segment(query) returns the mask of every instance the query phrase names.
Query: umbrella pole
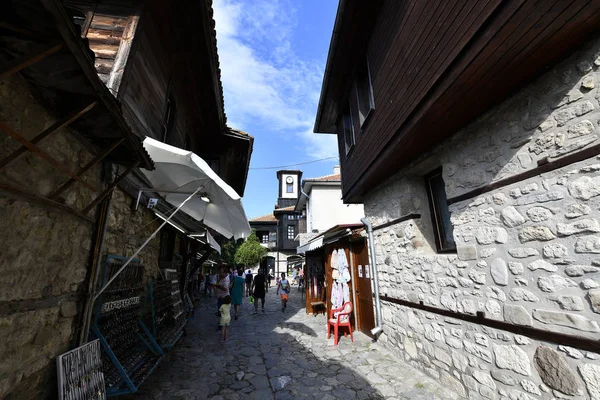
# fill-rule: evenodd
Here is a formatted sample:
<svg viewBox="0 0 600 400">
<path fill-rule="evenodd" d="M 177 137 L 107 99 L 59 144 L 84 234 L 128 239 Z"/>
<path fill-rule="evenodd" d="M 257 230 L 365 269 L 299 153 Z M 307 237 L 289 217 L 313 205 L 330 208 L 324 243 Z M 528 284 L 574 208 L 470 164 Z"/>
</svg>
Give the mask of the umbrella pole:
<svg viewBox="0 0 600 400">
<path fill-rule="evenodd" d="M 202 189 L 202 186 L 195 191 L 179 205 L 171 215 L 162 223 L 158 229 L 154 231 L 151 235 L 134 253 L 113 276 L 94 296 L 92 302 L 92 306 L 97 299 L 101 294 L 116 278 L 140 252 L 156 235 L 170 220 L 180 209 L 184 204 L 188 201 L 197 193 Z"/>
</svg>

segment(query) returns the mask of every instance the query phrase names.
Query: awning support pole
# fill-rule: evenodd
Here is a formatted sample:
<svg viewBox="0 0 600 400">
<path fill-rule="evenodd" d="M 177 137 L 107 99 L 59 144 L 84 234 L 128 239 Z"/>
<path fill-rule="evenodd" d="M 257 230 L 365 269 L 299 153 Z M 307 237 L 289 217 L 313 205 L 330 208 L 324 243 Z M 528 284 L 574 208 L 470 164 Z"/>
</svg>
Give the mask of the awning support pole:
<svg viewBox="0 0 600 400">
<path fill-rule="evenodd" d="M 194 195 L 202 189 L 202 187 L 200 187 L 181 203 L 169 217 L 164 220 L 164 221 L 139 248 L 135 251 L 133 255 L 129 257 L 127 261 L 123 265 L 94 296 L 92 302 L 92 306 L 101 294 L 116 278 L 130 263 L 140 252 L 156 235 L 171 219 L 181 208 L 184 204 L 188 202 Z"/>
</svg>

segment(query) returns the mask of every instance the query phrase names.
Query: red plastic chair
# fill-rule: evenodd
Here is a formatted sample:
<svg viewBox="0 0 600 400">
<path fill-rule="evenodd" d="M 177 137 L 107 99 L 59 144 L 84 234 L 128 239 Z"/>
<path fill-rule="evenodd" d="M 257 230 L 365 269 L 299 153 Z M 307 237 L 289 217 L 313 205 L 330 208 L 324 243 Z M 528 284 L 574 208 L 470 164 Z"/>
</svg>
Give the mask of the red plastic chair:
<svg viewBox="0 0 600 400">
<path fill-rule="evenodd" d="M 346 302 L 342 307 L 338 309 L 334 309 L 330 310 L 330 315 L 328 320 L 328 324 L 327 328 L 328 332 L 327 338 L 329 339 L 331 335 L 331 326 L 335 327 L 334 328 L 334 345 L 338 345 L 338 335 L 339 327 L 347 327 L 350 333 L 352 343 L 353 339 L 352 329 L 350 321 L 350 314 L 352 313 L 353 307 L 351 302 Z M 334 319 L 334 315 L 337 311 L 337 315 Z"/>
</svg>

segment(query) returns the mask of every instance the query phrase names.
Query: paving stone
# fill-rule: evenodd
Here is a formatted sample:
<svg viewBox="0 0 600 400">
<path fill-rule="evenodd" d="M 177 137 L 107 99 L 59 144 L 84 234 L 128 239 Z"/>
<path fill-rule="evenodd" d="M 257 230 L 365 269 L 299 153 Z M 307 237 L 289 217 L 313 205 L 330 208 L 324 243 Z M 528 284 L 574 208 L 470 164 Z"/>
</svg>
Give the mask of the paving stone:
<svg viewBox="0 0 600 400">
<path fill-rule="evenodd" d="M 159 367 L 135 395 L 126 396 L 123 400 L 140 399 L 213 399 L 217 400 L 310 399 L 328 400 L 343 399 L 411 399 L 418 400 L 459 399 L 458 395 L 418 370 L 398 359 L 385 348 L 359 332 L 354 332 L 354 342 L 342 339 L 338 346 L 333 346 L 333 338 L 326 340 L 324 316 L 313 317 L 305 314 L 303 297 L 292 294 L 285 314 L 279 311 L 279 303 L 275 292 L 267 293 L 266 314 L 252 315 L 249 303 L 242 304 L 240 318 L 231 322 L 229 342 L 219 343 L 220 335 L 215 333 L 214 299 L 203 298 L 197 308 L 195 319 L 188 321 L 187 334 L 164 358 Z M 464 371 L 467 364 L 466 358 L 438 353 L 444 363 L 459 364 Z M 473 343 L 471 351 L 478 356 L 491 361 L 490 352 Z M 416 318 L 411 325 L 415 332 L 424 333 L 424 328 Z M 460 391 L 464 390 L 458 381 L 448 375 L 445 379 Z"/>
</svg>

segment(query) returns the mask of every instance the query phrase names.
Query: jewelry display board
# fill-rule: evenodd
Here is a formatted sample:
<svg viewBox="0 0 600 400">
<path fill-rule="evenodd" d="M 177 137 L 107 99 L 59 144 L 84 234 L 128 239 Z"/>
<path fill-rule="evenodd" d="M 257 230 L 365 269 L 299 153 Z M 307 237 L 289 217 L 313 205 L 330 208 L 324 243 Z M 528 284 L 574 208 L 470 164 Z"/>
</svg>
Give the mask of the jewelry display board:
<svg viewBox="0 0 600 400">
<path fill-rule="evenodd" d="M 103 372 L 102 367 L 100 341 L 96 339 L 84 345 L 58 356 L 57 359 L 57 375 L 59 396 L 59 400 L 102 400 L 106 399 L 106 392 Z"/>
<path fill-rule="evenodd" d="M 149 283 L 146 297 L 147 299 L 142 318 L 140 322 L 142 328 L 152 343 L 156 345 L 161 354 L 167 349 L 171 348 L 179 339 L 182 335 L 185 327 L 186 321 L 182 301 L 179 292 L 178 280 L 164 280 Z"/>
<path fill-rule="evenodd" d="M 140 324 L 141 302 L 141 297 L 144 291 L 142 283 L 144 274 L 144 267 L 138 259 L 134 259 L 127 267 L 110 285 L 98 299 L 96 307 L 95 317 L 91 330 L 101 343 L 102 351 L 102 370 L 104 374 L 107 396 L 114 396 L 136 392 L 140 386 L 154 370 L 162 357 L 161 352 L 141 334 L 142 329 Z M 113 255 L 108 255 L 103 267 L 103 280 L 102 285 L 126 262 L 127 258 Z"/>
</svg>

